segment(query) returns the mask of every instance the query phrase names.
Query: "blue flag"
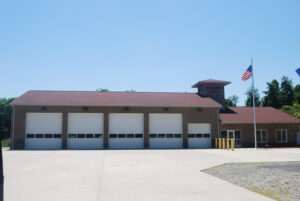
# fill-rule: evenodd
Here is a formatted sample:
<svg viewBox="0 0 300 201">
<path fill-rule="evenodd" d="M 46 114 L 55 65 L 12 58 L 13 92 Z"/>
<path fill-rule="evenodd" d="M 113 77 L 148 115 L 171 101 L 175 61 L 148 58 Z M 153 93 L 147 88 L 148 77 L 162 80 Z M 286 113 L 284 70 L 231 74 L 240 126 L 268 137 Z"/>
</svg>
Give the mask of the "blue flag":
<svg viewBox="0 0 300 201">
<path fill-rule="evenodd" d="M 300 77 L 300 68 L 298 68 L 297 70 L 296 68 L 296 72 Z"/>
</svg>

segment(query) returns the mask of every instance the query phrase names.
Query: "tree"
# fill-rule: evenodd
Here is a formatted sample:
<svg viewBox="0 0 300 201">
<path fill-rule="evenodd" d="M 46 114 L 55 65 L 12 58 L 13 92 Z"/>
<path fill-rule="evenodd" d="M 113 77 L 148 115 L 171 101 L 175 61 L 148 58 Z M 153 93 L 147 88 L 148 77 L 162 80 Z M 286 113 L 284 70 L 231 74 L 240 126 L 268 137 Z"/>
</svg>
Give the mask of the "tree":
<svg viewBox="0 0 300 201">
<path fill-rule="evenodd" d="M 299 84 L 295 86 L 295 100 L 299 105 L 300 103 L 300 84 Z"/>
<path fill-rule="evenodd" d="M 232 96 L 231 96 L 227 99 L 225 99 L 225 104 L 227 107 L 234 106 L 234 107 L 237 106 L 238 100 L 239 99 L 238 96 L 234 95 Z"/>
<path fill-rule="evenodd" d="M 280 90 L 278 81 L 275 79 L 270 82 L 267 82 L 267 88 L 268 90 L 264 92 L 266 95 L 263 99 L 263 106 L 270 106 L 276 108 L 281 108 L 282 106 L 281 96 L 281 92 Z"/>
<path fill-rule="evenodd" d="M 99 88 L 97 89 L 96 90 L 96 91 L 103 92 L 109 92 L 109 90 L 107 89 Z"/>
<path fill-rule="evenodd" d="M 253 96 L 252 87 L 248 88 L 248 89 L 245 94 L 247 96 L 246 103 L 245 101 L 246 106 L 253 106 Z M 261 103 L 259 94 L 259 90 L 256 88 L 254 89 L 255 105 L 257 106 L 261 106 Z"/>
<path fill-rule="evenodd" d="M 293 105 L 294 99 L 295 101 L 294 92 L 294 88 L 292 84 L 292 80 L 285 76 L 283 76 L 281 80 L 281 93 L 282 101 L 282 105 Z"/>
<path fill-rule="evenodd" d="M 14 100 L 14 98 L 8 98 L 10 99 L 2 98 L 0 100 L 0 135 L 2 136 L 2 140 L 3 139 L 9 138 L 10 134 L 11 124 L 10 125 L 11 119 L 11 107 L 10 102 Z"/>
<path fill-rule="evenodd" d="M 124 91 L 126 92 L 136 92 L 136 90 L 132 89 L 128 90 Z"/>
</svg>

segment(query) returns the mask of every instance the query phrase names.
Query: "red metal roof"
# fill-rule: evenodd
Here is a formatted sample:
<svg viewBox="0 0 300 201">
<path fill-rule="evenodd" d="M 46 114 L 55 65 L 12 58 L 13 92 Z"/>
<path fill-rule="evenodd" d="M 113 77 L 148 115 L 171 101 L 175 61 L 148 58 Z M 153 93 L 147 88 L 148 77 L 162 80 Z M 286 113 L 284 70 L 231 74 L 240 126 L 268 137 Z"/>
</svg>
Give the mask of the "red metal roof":
<svg viewBox="0 0 300 201">
<path fill-rule="evenodd" d="M 271 107 L 256 107 L 256 122 L 259 123 L 300 123 L 300 119 L 298 119 L 281 111 Z M 225 111 L 221 113 L 220 114 L 220 118 L 223 124 L 224 123 L 253 123 L 253 108 L 251 107 L 230 107 Z"/>
<path fill-rule="evenodd" d="M 37 91 L 33 90 L 27 92 L 12 102 L 13 105 L 35 105 L 72 106 L 131 106 L 161 106 L 194 107 L 219 107 L 222 106 L 211 98 L 201 97 L 195 93 L 186 93 L 152 92 L 107 92 L 85 91 Z"/>
</svg>

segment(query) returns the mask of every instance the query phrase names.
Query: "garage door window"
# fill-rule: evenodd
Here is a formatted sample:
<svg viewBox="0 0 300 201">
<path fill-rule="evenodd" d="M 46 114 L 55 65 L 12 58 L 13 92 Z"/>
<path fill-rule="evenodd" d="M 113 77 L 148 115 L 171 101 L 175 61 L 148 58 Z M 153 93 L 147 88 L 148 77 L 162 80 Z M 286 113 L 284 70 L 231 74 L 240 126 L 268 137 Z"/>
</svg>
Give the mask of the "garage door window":
<svg viewBox="0 0 300 201">
<path fill-rule="evenodd" d="M 101 134 L 95 134 L 95 138 L 102 138 L 104 136 Z"/>
<path fill-rule="evenodd" d="M 68 138 L 76 138 L 76 134 L 70 134 L 69 133 Z"/>
<path fill-rule="evenodd" d="M 143 138 L 143 134 L 135 134 L 135 138 Z"/>
<path fill-rule="evenodd" d="M 42 134 L 36 134 L 36 138 L 43 138 L 45 136 Z"/>
<path fill-rule="evenodd" d="M 181 138 L 181 134 L 174 134 L 174 138 Z"/>
<path fill-rule="evenodd" d="M 204 136 L 201 134 L 196 134 L 195 137 L 198 138 L 202 138 Z"/>
<path fill-rule="evenodd" d="M 127 134 L 127 138 L 134 138 L 134 134 Z"/>
<path fill-rule="evenodd" d="M 166 134 L 166 138 L 173 138 L 173 134 Z"/>
<path fill-rule="evenodd" d="M 53 138 L 61 138 L 61 134 L 55 134 L 54 133 Z"/>
<path fill-rule="evenodd" d="M 157 138 L 157 134 L 150 134 L 150 138 Z"/>
<path fill-rule="evenodd" d="M 27 134 L 27 138 L 34 138 L 34 134 Z"/>
<path fill-rule="evenodd" d="M 85 134 L 77 134 L 77 138 L 85 138 Z"/>
<path fill-rule="evenodd" d="M 52 134 L 45 134 L 45 138 L 52 138 Z"/>
<path fill-rule="evenodd" d="M 203 138 L 210 138 L 210 134 L 203 134 Z"/>
<path fill-rule="evenodd" d="M 110 138 L 117 138 L 118 137 L 117 134 L 110 134 Z"/>
<path fill-rule="evenodd" d="M 189 136 L 188 134 L 189 138 L 195 138 L 195 134 L 189 134 Z"/>
<path fill-rule="evenodd" d="M 118 134 L 118 138 L 125 138 L 126 135 L 124 134 Z"/>
<path fill-rule="evenodd" d="M 86 138 L 94 138 L 94 134 L 86 134 Z"/>
<path fill-rule="evenodd" d="M 158 134 L 158 138 L 165 138 L 165 134 Z"/>
</svg>

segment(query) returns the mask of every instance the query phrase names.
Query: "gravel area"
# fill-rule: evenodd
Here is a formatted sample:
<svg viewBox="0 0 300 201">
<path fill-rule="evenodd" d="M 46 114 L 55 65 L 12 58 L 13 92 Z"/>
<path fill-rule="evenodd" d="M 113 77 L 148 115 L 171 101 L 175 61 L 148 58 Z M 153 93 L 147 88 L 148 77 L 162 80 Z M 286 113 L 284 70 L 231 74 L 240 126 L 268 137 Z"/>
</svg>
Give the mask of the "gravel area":
<svg viewBox="0 0 300 201">
<path fill-rule="evenodd" d="M 234 184 L 248 189 L 266 196 L 276 200 L 289 201 L 293 201 L 300 200 L 300 161 L 296 162 L 257 162 L 247 163 L 229 163 L 214 167 L 203 170 L 203 172 L 227 181 Z"/>
</svg>

